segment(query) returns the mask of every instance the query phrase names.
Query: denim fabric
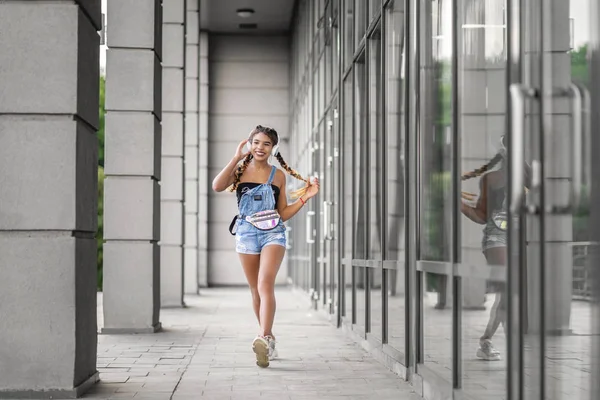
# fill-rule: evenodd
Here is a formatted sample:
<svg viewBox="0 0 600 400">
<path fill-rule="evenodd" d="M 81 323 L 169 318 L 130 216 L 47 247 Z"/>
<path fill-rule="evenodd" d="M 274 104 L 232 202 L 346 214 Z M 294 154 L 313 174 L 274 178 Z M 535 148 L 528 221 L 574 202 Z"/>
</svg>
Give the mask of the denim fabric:
<svg viewBox="0 0 600 400">
<path fill-rule="evenodd" d="M 490 218 L 487 222 L 483 230 L 482 249 L 484 252 L 489 249 L 499 247 L 507 247 L 507 232 L 503 230 L 498 228 L 492 219 Z M 506 211 L 507 207 L 507 202 L 505 197 L 502 202 L 502 206 L 499 210 L 495 210 L 491 213 L 494 214 L 494 211 Z"/>
<path fill-rule="evenodd" d="M 262 184 L 243 193 L 239 205 L 239 213 L 242 217 L 238 219 L 237 223 L 236 238 L 236 252 L 246 254 L 260 254 L 262 249 L 266 246 L 273 244 L 286 247 L 285 227 L 281 221 L 273 230 L 263 231 L 258 229 L 248 222 L 244 220 L 244 217 L 262 211 L 271 210 L 275 209 L 275 201 L 272 187 L 271 186 L 277 168 L 273 166 L 267 183 Z"/>
</svg>

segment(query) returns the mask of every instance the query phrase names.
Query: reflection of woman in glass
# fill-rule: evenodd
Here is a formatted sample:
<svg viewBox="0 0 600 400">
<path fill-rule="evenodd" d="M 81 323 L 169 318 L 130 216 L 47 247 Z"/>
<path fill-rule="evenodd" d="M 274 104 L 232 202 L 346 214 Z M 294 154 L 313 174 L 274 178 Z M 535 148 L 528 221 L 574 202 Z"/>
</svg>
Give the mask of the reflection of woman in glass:
<svg viewBox="0 0 600 400">
<path fill-rule="evenodd" d="M 463 174 L 462 181 L 482 176 L 479 183 L 480 193 L 474 206 L 461 202 L 461 211 L 466 217 L 477 223 L 485 225 L 483 231 L 482 250 L 489 265 L 506 265 L 507 253 L 507 239 L 506 232 L 507 224 L 506 209 L 507 205 L 506 192 L 507 177 L 506 172 L 506 153 L 503 136 L 501 150 L 486 164 L 475 170 Z M 506 306 L 505 285 L 499 282 L 494 285 L 496 294 L 486 329 L 480 340 L 480 346 L 477 351 L 477 357 L 490 361 L 500 360 L 500 353 L 493 347 L 491 339 L 496 332 L 500 324 L 504 324 L 506 320 Z M 472 200 L 477 196 L 463 191 L 463 199 Z M 499 165 L 499 169 L 493 169 Z"/>
</svg>

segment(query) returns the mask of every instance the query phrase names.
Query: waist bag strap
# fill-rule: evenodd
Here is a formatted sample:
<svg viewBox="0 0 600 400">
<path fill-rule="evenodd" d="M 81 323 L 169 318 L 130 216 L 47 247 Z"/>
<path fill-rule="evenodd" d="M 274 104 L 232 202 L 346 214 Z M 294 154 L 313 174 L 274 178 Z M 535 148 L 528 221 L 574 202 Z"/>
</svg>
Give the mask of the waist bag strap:
<svg viewBox="0 0 600 400">
<path fill-rule="evenodd" d="M 236 232 L 234 229 L 236 225 L 236 223 L 238 219 L 242 219 L 242 216 L 240 215 L 235 215 L 232 220 L 231 225 L 230 223 L 229 230 L 230 234 L 235 236 Z"/>
</svg>

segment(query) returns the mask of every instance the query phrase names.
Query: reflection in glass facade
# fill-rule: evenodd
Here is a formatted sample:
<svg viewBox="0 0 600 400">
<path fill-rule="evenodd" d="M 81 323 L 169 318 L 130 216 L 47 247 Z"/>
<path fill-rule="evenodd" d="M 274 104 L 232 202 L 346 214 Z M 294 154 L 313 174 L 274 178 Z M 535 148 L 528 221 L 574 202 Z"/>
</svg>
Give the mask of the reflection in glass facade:
<svg viewBox="0 0 600 400">
<path fill-rule="evenodd" d="M 321 179 L 323 191 L 290 225 L 290 280 L 311 295 L 314 308 L 327 314 L 388 365 L 420 388 L 428 399 L 600 399 L 599 345 L 593 345 L 599 332 L 597 253 L 600 201 L 595 181 L 600 163 L 595 157 L 600 81 L 589 66 L 598 64 L 600 0 L 334 0 L 299 1 L 292 29 L 291 97 L 292 163 Z"/>
</svg>

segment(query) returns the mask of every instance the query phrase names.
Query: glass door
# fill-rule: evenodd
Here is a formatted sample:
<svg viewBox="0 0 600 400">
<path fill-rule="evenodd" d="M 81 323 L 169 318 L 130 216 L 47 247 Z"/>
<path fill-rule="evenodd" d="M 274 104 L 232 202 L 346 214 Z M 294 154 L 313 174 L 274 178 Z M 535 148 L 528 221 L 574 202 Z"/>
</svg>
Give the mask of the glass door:
<svg viewBox="0 0 600 400">
<path fill-rule="evenodd" d="M 457 229 L 458 263 L 454 265 L 454 277 L 460 280 L 459 308 L 455 324 L 457 336 L 456 371 L 454 385 L 475 398 L 499 400 L 506 398 L 507 358 L 506 318 L 507 314 L 507 234 L 504 226 L 497 226 L 495 217 L 504 215 L 506 207 L 507 163 L 506 151 L 503 146 L 507 123 L 507 75 L 508 71 L 507 0 L 458 0 L 457 17 L 457 85 L 456 124 L 458 132 L 457 158 L 458 164 L 455 178 L 459 191 L 459 199 Z"/>
<path fill-rule="evenodd" d="M 592 244 L 589 220 L 590 208 L 599 206 L 589 201 L 589 194 L 592 189 L 591 160 L 591 131 L 590 112 L 594 107 L 590 93 L 589 44 L 593 40 L 590 19 L 597 0 L 530 0 L 521 8 L 519 17 L 521 41 L 512 43 L 514 57 L 520 57 L 521 74 L 515 74 L 510 87 L 510 133 L 507 139 L 509 167 L 509 305 L 510 355 L 509 398 L 542 399 L 591 399 L 591 376 L 593 327 L 590 278 L 592 264 L 590 258 Z"/>
<path fill-rule="evenodd" d="M 388 4 L 384 10 L 386 33 L 384 39 L 384 63 L 384 129 L 383 176 L 384 216 L 385 246 L 383 258 L 383 269 L 387 279 L 387 292 L 385 296 L 384 312 L 387 317 L 384 322 L 384 343 L 400 355 L 397 357 L 406 363 L 406 320 L 408 303 L 406 299 L 406 239 L 408 235 L 406 231 L 408 219 L 406 192 L 407 188 L 406 163 L 406 107 L 405 40 L 405 1 L 395 0 Z"/>
<path fill-rule="evenodd" d="M 446 384 L 441 390 L 446 396 L 451 392 L 452 372 L 453 333 L 452 282 L 454 247 L 456 237 L 453 233 L 455 217 L 452 186 L 453 134 L 452 102 L 453 88 L 453 0 L 433 0 L 419 3 L 419 50 L 418 71 L 420 87 L 419 120 L 416 142 L 419 150 L 417 164 L 417 209 L 415 213 L 417 220 L 417 253 L 418 319 L 418 350 L 417 354 L 418 372 L 425 377 L 432 374 L 443 379 L 435 379 Z"/>
</svg>

